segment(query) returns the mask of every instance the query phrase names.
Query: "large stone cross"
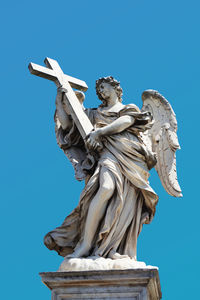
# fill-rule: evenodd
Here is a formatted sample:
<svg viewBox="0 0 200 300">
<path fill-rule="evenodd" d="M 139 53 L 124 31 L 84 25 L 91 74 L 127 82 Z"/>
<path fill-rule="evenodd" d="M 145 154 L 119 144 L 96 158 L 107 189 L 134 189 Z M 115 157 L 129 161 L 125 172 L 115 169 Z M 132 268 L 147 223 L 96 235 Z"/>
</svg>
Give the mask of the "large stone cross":
<svg viewBox="0 0 200 300">
<path fill-rule="evenodd" d="M 79 90 L 86 91 L 88 88 L 85 82 L 81 80 L 75 78 L 64 74 L 57 61 L 49 58 L 45 58 L 45 63 L 47 67 L 45 67 L 32 63 L 30 63 L 28 67 L 31 73 L 37 76 L 45 78 L 55 82 L 57 87 L 61 86 L 65 89 L 64 100 L 66 103 L 72 117 L 83 139 L 93 130 L 93 126 L 84 111 L 82 106 L 74 92 L 72 88 L 78 89 Z"/>
</svg>

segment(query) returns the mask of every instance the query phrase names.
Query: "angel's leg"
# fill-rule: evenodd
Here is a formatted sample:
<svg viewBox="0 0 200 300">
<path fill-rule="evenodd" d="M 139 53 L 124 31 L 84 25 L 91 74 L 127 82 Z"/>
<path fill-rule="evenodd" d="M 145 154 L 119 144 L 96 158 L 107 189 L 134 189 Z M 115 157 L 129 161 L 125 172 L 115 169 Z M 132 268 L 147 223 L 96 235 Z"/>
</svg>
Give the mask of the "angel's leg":
<svg viewBox="0 0 200 300">
<path fill-rule="evenodd" d="M 85 226 L 84 236 L 82 244 L 70 255 L 66 256 L 69 257 L 79 257 L 86 256 L 88 255 L 91 248 L 93 239 L 100 222 L 105 212 L 108 200 L 110 199 L 114 191 L 115 187 L 115 182 L 113 176 L 109 170 L 102 166 L 99 177 L 100 182 L 100 186 L 97 193 L 93 199 L 91 203 L 89 208 Z"/>
</svg>

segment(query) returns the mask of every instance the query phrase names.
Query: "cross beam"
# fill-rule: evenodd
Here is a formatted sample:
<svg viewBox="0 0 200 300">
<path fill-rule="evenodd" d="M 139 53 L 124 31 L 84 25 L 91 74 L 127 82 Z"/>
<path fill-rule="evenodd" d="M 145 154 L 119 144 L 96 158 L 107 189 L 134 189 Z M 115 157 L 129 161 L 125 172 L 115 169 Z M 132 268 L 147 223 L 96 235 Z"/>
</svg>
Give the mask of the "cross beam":
<svg viewBox="0 0 200 300">
<path fill-rule="evenodd" d="M 30 63 L 28 67 L 31 74 L 54 81 L 57 87 L 62 86 L 65 90 L 64 96 L 64 100 L 77 127 L 83 139 L 93 130 L 93 126 L 84 111 L 83 108 L 75 94 L 72 88 L 78 89 L 84 91 L 86 91 L 88 88 L 85 82 L 81 80 L 75 78 L 64 74 L 57 61 L 46 57 L 45 62 L 47 68 L 33 63 Z"/>
</svg>

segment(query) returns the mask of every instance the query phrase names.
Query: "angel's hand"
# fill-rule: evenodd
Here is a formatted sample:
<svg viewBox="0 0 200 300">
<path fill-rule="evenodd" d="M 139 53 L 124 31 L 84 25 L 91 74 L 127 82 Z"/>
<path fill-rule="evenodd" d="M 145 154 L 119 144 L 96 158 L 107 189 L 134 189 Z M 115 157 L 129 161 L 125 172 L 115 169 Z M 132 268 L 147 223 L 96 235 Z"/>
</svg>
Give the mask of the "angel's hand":
<svg viewBox="0 0 200 300">
<path fill-rule="evenodd" d="M 57 89 L 57 92 L 63 94 L 61 93 L 66 93 L 67 91 L 67 89 L 65 87 L 61 86 L 60 85 Z"/>
<path fill-rule="evenodd" d="M 63 100 L 63 93 L 67 92 L 67 91 L 63 86 L 59 86 L 57 89 L 56 104 L 61 104 Z"/>
<path fill-rule="evenodd" d="M 101 137 L 100 130 L 98 129 L 96 130 L 91 132 L 86 138 L 86 146 L 87 146 L 89 150 L 98 150 L 98 151 L 102 150 L 103 146 L 101 141 Z"/>
</svg>

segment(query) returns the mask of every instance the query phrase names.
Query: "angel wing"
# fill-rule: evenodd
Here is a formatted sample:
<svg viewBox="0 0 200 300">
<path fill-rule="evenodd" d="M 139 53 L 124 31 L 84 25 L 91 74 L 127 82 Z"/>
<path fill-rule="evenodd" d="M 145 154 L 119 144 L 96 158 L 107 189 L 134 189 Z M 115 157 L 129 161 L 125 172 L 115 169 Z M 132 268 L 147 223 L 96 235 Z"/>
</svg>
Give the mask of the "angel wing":
<svg viewBox="0 0 200 300">
<path fill-rule="evenodd" d="M 150 111 L 152 114 L 154 119 L 154 123 L 151 129 L 148 130 L 144 136 L 144 142 L 152 151 L 156 153 L 157 159 L 157 163 L 155 168 L 159 176 L 163 186 L 168 193 L 173 196 L 178 197 L 182 196 L 180 187 L 178 181 L 177 177 L 176 162 L 176 150 L 180 148 L 177 135 L 177 123 L 176 116 L 170 104 L 161 94 L 154 90 L 145 90 L 142 95 L 143 104 L 142 111 Z"/>
</svg>

